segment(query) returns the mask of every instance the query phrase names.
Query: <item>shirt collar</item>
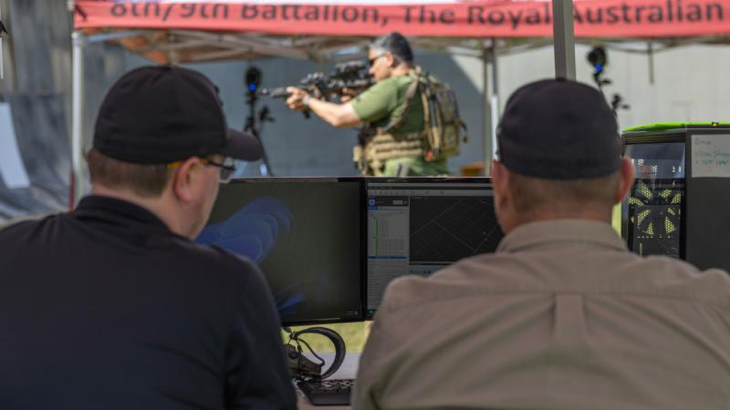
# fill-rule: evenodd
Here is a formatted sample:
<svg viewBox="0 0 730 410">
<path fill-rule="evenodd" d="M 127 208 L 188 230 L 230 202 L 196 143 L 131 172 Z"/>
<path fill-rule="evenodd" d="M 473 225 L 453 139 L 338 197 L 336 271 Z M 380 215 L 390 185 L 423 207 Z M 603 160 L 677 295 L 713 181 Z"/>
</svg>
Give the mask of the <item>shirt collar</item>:
<svg viewBox="0 0 730 410">
<path fill-rule="evenodd" d="M 591 245 L 599 247 L 609 248 L 620 251 L 626 251 L 627 247 L 624 241 L 608 223 L 581 219 L 561 219 L 555 220 L 534 222 L 519 226 L 502 239 L 496 252 L 517 252 L 536 247 L 540 247 L 548 245 L 555 246 L 567 245 L 579 243 L 583 245 Z"/>
<path fill-rule="evenodd" d="M 143 224 L 152 227 L 158 228 L 163 231 L 172 232 L 160 218 L 144 207 L 123 200 L 110 197 L 92 195 L 83 198 L 73 213 L 76 217 L 83 218 L 88 217 L 113 221 L 118 222 L 122 221 Z"/>
</svg>

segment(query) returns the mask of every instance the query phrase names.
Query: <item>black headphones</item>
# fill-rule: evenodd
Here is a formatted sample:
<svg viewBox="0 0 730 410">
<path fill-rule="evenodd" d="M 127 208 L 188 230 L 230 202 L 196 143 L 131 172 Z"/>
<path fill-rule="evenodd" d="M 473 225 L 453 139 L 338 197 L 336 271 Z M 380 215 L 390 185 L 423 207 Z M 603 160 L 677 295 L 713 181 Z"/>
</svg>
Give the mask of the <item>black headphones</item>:
<svg viewBox="0 0 730 410">
<path fill-rule="evenodd" d="M 345 358 L 346 348 L 344 341 L 338 333 L 330 329 L 322 327 L 314 327 L 295 332 L 287 327 L 282 329 L 289 334 L 289 339 L 285 346 L 287 357 L 293 377 L 298 380 L 313 379 L 325 379 L 333 374 L 338 370 Z M 306 334 L 318 334 L 326 337 L 331 341 L 335 348 L 335 357 L 332 363 L 326 371 L 322 372 L 322 367 L 325 361 L 315 353 L 306 341 L 299 337 Z M 317 363 L 304 356 L 303 352 L 302 345 L 306 346 L 310 353 L 320 361 Z"/>
</svg>

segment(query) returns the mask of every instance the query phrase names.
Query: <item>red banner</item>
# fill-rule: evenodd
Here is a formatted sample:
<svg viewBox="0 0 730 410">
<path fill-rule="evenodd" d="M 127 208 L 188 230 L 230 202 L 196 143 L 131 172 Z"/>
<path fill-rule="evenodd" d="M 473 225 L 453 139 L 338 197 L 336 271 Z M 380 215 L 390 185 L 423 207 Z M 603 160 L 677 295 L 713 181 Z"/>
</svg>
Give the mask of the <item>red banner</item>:
<svg viewBox="0 0 730 410">
<path fill-rule="evenodd" d="M 366 2 L 330 3 L 313 2 L 308 4 L 241 3 L 233 1 L 210 2 L 202 1 L 197 2 L 152 0 L 145 1 L 77 0 L 74 21 L 75 28 L 167 28 L 255 32 L 288 35 L 372 36 L 398 31 L 408 36 L 493 37 L 552 37 L 552 2 L 548 0 L 470 0 L 441 4 L 430 2 L 380 5 Z M 730 34 L 730 0 L 574 0 L 575 35 L 581 37 L 682 37 Z"/>
</svg>

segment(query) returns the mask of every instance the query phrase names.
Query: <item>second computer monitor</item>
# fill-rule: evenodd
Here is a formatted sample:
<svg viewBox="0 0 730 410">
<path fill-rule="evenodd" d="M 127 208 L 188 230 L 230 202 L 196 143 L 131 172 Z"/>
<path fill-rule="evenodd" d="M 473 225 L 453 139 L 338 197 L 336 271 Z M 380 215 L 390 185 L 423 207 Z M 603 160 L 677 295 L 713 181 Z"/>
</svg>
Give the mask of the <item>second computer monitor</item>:
<svg viewBox="0 0 730 410">
<path fill-rule="evenodd" d="M 362 226 L 362 180 L 350 178 L 263 178 L 237 180 L 222 186 L 208 225 L 196 240 L 199 243 L 216 245 L 249 258 L 259 266 L 268 282 L 284 325 L 308 324 L 362 320 Z"/>
<path fill-rule="evenodd" d="M 503 236 L 494 212 L 493 193 L 490 180 L 486 178 L 453 178 L 445 179 L 424 178 L 401 180 L 373 179 L 366 182 L 367 222 L 366 313 L 366 318 L 371 318 L 381 301 L 386 287 L 395 278 L 409 274 L 426 276 L 461 259 L 482 253 L 493 252 Z"/>
</svg>

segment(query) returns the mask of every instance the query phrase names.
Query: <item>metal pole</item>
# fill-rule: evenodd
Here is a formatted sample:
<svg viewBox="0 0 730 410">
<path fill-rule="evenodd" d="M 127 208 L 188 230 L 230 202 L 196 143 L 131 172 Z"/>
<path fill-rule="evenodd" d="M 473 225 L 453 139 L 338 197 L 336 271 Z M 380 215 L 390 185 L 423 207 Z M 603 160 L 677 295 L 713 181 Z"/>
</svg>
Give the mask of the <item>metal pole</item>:
<svg viewBox="0 0 730 410">
<path fill-rule="evenodd" d="M 492 126 L 493 109 L 490 102 L 489 92 L 488 51 L 486 47 L 483 46 L 481 60 L 482 60 L 483 88 L 482 94 L 483 100 L 484 123 L 483 127 L 483 151 L 484 173 L 487 177 L 490 173 L 491 161 L 493 157 L 492 136 L 491 130 Z"/>
<path fill-rule="evenodd" d="M 4 58 L 3 41 L 2 34 L 4 34 L 0 32 L 0 79 L 4 79 Z M 2 14 L 0 10 L 0 23 L 2 23 Z"/>
<path fill-rule="evenodd" d="M 572 0 L 553 0 L 553 30 L 556 78 L 564 78 L 572 80 L 576 80 L 575 53 L 575 45 L 573 15 L 573 5 Z"/>
<path fill-rule="evenodd" d="M 500 104 L 499 93 L 498 70 L 497 57 L 496 42 L 494 39 L 493 41 L 490 54 L 491 59 L 492 77 L 492 84 L 491 113 L 491 128 L 490 132 L 491 138 L 491 158 L 496 158 L 497 148 L 498 150 L 497 139 L 497 130 L 500 118 Z"/>
<path fill-rule="evenodd" d="M 648 46 L 648 53 L 647 51 L 648 57 L 649 80 L 649 85 L 654 85 L 654 77 L 655 73 L 654 64 L 654 52 L 653 43 L 649 41 Z"/>
<path fill-rule="evenodd" d="M 85 40 L 83 34 L 77 30 L 72 33 L 72 158 L 74 195 L 73 200 L 73 205 L 76 205 L 85 193 L 86 187 L 86 178 L 84 164 L 83 128 L 84 114 L 84 90 L 83 86 L 84 72 L 84 50 Z"/>
</svg>

